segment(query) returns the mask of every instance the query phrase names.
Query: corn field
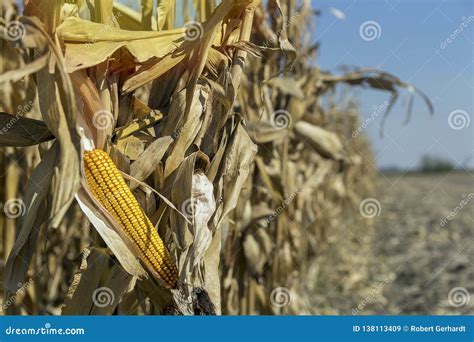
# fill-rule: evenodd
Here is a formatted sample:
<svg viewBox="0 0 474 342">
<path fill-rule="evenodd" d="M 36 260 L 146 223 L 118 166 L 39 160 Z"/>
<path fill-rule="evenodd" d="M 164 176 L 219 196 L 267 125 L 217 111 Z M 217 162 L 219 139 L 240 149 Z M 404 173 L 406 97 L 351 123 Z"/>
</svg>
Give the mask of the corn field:
<svg viewBox="0 0 474 342">
<path fill-rule="evenodd" d="M 337 75 L 317 68 L 318 44 L 311 35 L 319 18 L 310 1 L 272 0 L 265 2 L 247 0 L 161 1 L 62 0 L 2 1 L 1 15 L 0 174 L 0 193 L 3 209 L 0 219 L 0 266 L 3 315 L 174 315 L 311 314 L 331 311 L 317 306 L 311 298 L 328 276 L 322 271 L 328 262 L 319 255 L 358 213 L 359 202 L 373 189 L 373 163 L 370 147 L 360 128 L 357 103 L 347 95 L 354 86 L 384 91 L 390 98 L 383 117 L 387 116 L 402 90 L 421 98 L 431 109 L 429 100 L 421 91 L 386 72 L 372 69 L 351 69 Z M 338 246 L 340 267 L 355 261 L 363 246 Z M 357 234 L 370 236 L 370 221 Z M 409 118 L 413 101 L 406 110 Z"/>
</svg>

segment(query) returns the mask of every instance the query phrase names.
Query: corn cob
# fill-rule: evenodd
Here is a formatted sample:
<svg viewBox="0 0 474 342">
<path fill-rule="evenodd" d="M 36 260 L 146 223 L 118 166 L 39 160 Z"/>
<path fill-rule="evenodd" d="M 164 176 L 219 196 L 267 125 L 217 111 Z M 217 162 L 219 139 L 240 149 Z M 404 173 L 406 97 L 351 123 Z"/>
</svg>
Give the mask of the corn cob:
<svg viewBox="0 0 474 342">
<path fill-rule="evenodd" d="M 95 149 L 84 153 L 84 167 L 86 179 L 89 189 L 95 197 L 115 219 L 140 252 L 140 256 L 145 265 L 158 274 L 164 281 L 167 286 L 175 289 L 178 275 L 176 267 L 168 251 L 156 230 L 147 216 L 142 209 L 130 190 L 116 166 L 105 151 Z"/>
</svg>

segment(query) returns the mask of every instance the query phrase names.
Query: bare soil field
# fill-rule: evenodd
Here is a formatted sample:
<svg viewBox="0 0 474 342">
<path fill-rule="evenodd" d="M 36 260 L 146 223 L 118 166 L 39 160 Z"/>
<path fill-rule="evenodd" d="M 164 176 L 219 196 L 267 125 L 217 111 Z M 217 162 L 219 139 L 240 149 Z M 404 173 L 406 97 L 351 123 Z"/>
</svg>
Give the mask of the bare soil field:
<svg viewBox="0 0 474 342">
<path fill-rule="evenodd" d="M 316 266 L 318 276 L 309 302 L 315 314 L 355 314 L 359 315 L 378 314 L 420 314 L 453 315 L 474 313 L 474 210 L 474 177 L 467 172 L 454 172 L 449 174 L 411 174 L 379 175 L 375 192 L 371 197 L 379 203 L 378 214 L 372 218 L 362 218 L 356 222 L 348 222 L 334 242 L 322 255 L 324 269 Z"/>
<path fill-rule="evenodd" d="M 474 234 L 474 179 L 472 173 L 457 173 L 433 175 L 425 174 L 386 177 L 380 176 L 378 183 L 378 195 L 383 208 L 376 222 L 374 254 L 387 273 L 392 274 L 393 279 L 384 286 L 382 294 L 386 300 L 385 304 L 374 307 L 374 313 L 381 314 L 470 314 L 474 313 L 474 269 L 474 250 L 473 246 Z"/>
</svg>

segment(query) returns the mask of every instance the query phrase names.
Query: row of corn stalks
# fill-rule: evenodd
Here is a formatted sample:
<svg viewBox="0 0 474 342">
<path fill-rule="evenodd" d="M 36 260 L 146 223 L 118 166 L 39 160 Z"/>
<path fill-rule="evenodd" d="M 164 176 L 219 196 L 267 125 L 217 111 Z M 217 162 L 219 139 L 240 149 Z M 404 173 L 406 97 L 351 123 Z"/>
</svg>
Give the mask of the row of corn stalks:
<svg viewBox="0 0 474 342">
<path fill-rule="evenodd" d="M 393 76 L 376 70 L 353 70 L 339 76 L 323 72 L 313 63 L 319 45 L 312 43 L 311 30 L 317 15 L 310 2 L 233 0 L 192 2 L 160 1 L 156 8 L 152 0 L 125 3 L 106 0 L 58 1 L 48 0 L 26 1 L 20 9 L 14 1 L 3 0 L 2 5 L 0 146 L 1 196 L 4 212 L 0 219 L 0 268 L 3 286 L 3 314 L 172 314 L 177 315 L 314 313 L 308 298 L 308 283 L 314 282 L 314 262 L 333 235 L 340 233 L 345 220 L 372 186 L 372 159 L 367 143 L 359 129 L 356 105 L 347 98 L 337 99 L 338 84 L 347 83 L 347 87 L 366 86 L 390 92 L 389 111 L 401 88 L 424 95 Z"/>
</svg>

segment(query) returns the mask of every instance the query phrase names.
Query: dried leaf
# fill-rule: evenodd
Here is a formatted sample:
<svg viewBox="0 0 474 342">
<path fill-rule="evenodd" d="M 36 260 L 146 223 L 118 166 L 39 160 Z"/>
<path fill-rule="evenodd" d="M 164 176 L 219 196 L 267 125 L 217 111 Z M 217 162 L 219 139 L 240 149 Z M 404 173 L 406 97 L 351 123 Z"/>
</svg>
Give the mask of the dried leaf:
<svg viewBox="0 0 474 342">
<path fill-rule="evenodd" d="M 106 24 L 95 23 L 77 18 L 68 18 L 57 28 L 58 36 L 66 43 L 66 54 L 67 70 L 71 72 L 96 65 L 104 61 L 116 51 L 123 47 L 135 57 L 138 62 L 144 62 L 153 57 L 161 58 L 177 48 L 179 44 L 177 40 L 183 37 L 185 33 L 185 29 L 181 28 L 172 30 L 155 32 L 151 31 L 129 31 L 116 28 Z"/>
<path fill-rule="evenodd" d="M 82 261 L 79 269 L 74 276 L 73 281 L 68 291 L 68 295 L 61 313 L 64 315 L 108 315 L 112 314 L 123 296 L 134 284 L 134 279 L 122 269 L 118 263 L 113 263 L 110 256 L 103 251 L 94 248 L 93 250 L 86 249 L 83 254 Z"/>
<path fill-rule="evenodd" d="M 101 207 L 99 202 L 92 197 L 85 188 L 86 185 L 77 192 L 76 198 L 81 208 L 90 221 L 107 245 L 118 259 L 125 270 L 130 274 L 139 277 L 144 277 L 148 276 L 138 260 L 138 252 L 131 247 L 135 245 L 130 242 L 124 232 L 121 232 L 119 226 L 112 217 L 105 209 Z"/>
<path fill-rule="evenodd" d="M 5 267 L 4 276 L 6 287 L 10 292 L 15 292 L 21 285 L 24 281 L 25 277 L 30 265 L 31 259 L 35 252 L 36 248 L 39 231 L 46 219 L 44 210 L 45 208 L 45 201 L 54 173 L 54 168 L 57 161 L 59 147 L 56 142 L 51 149 L 46 153 L 41 161 L 32 173 L 27 185 L 26 192 L 24 196 L 24 212 L 17 222 L 17 226 L 18 234 L 11 252 L 8 257 Z"/>
<path fill-rule="evenodd" d="M 300 121 L 295 124 L 294 130 L 297 136 L 309 143 L 310 146 L 318 153 L 325 157 L 335 159 L 341 158 L 343 156 L 341 154 L 343 145 L 340 140 L 336 134 L 328 131 L 320 127 L 312 125 L 309 123 L 304 121 Z"/>
<path fill-rule="evenodd" d="M 12 146 L 21 147 L 34 145 L 54 139 L 54 135 L 49 130 L 45 124 L 41 121 L 20 116 L 21 112 L 14 115 L 2 112 L 0 112 L 0 127 L 4 127 L 0 131 L 0 147 Z"/>
<path fill-rule="evenodd" d="M 136 161 L 131 164 L 130 169 L 130 176 L 141 181 L 145 180 L 156 169 L 158 165 L 161 161 L 165 153 L 173 142 L 173 138 L 169 136 L 165 136 L 156 140 L 147 147 L 144 152 L 140 155 Z M 131 182 L 133 183 L 129 186 L 133 189 L 138 186 L 138 183 Z"/>
</svg>

